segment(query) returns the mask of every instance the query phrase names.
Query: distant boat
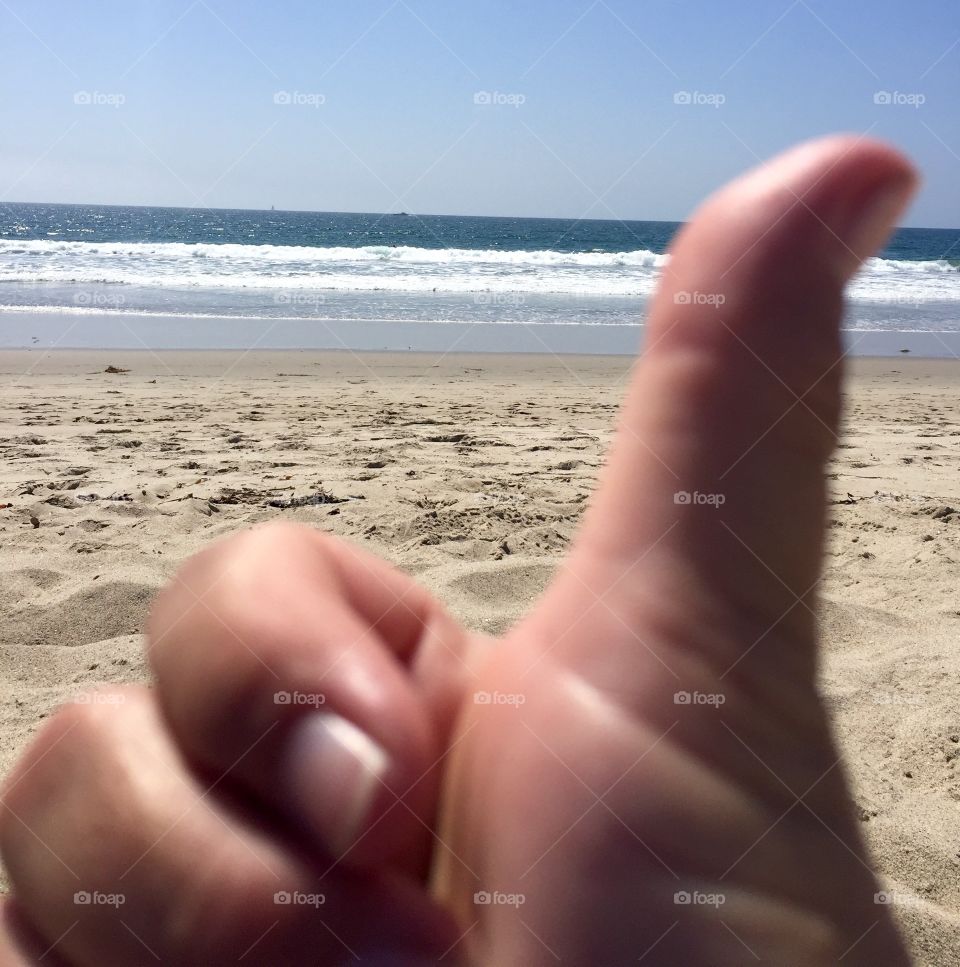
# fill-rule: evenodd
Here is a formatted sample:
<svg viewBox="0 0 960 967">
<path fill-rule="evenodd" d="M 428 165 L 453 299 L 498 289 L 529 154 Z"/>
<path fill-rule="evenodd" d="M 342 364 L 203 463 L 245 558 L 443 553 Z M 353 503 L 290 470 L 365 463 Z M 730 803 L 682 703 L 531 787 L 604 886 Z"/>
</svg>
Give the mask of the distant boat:
<svg viewBox="0 0 960 967">
<path fill-rule="evenodd" d="M 275 206 L 271 205 L 270 211 L 275 211 Z"/>
<path fill-rule="evenodd" d="M 398 213 L 397 214 L 398 217 L 410 217 L 408 212 L 402 211 Z"/>
</svg>

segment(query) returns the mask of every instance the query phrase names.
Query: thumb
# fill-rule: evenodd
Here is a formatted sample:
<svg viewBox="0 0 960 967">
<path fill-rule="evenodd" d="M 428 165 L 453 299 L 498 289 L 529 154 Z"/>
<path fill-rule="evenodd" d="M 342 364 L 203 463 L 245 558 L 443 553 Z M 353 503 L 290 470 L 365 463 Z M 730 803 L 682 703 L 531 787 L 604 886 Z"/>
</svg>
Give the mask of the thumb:
<svg viewBox="0 0 960 967">
<path fill-rule="evenodd" d="M 887 235 L 913 190 L 915 177 L 906 159 L 880 143 L 839 135 L 802 145 L 740 178 L 709 199 L 679 235 L 647 321 L 646 346 L 623 409 L 620 426 L 599 490 L 550 606 L 563 630 L 591 599 L 631 612 L 639 594 L 680 598 L 687 589 L 764 627 L 782 621 L 781 630 L 812 631 L 812 615 L 805 602 L 819 573 L 824 507 L 823 466 L 835 442 L 843 351 L 839 336 L 844 284 Z"/>
</svg>

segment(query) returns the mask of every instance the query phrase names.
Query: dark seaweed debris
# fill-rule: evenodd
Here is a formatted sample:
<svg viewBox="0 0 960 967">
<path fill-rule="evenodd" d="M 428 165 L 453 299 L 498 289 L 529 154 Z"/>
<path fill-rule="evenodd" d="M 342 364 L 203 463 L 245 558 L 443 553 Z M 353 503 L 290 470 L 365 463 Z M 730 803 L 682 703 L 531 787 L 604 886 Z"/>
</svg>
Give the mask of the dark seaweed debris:
<svg viewBox="0 0 960 967">
<path fill-rule="evenodd" d="M 234 488 L 230 487 L 223 487 L 218 495 L 210 498 L 210 503 L 220 505 L 261 505 L 264 495 L 261 491 L 247 487 Z"/>
<path fill-rule="evenodd" d="M 278 498 L 268 501 L 268 506 L 281 509 L 288 509 L 309 506 L 343 503 L 347 499 L 337 497 L 325 490 L 321 489 L 316 493 L 299 497 L 285 498 Z"/>
</svg>

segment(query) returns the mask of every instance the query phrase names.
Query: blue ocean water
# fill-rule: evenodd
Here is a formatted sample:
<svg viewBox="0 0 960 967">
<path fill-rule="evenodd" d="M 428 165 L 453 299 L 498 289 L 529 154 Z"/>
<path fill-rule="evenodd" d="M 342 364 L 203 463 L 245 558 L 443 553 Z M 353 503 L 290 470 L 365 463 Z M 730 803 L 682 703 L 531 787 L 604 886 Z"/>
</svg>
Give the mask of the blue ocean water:
<svg viewBox="0 0 960 967">
<path fill-rule="evenodd" d="M 0 204 L 0 343 L 5 319 L 48 314 L 155 316 L 181 320 L 228 319 L 335 323 L 349 331 L 349 323 L 474 324 L 576 326 L 635 326 L 667 260 L 666 249 L 680 224 L 670 222 L 327 213 L 33 204 Z M 960 332 L 960 230 L 900 229 L 880 255 L 868 263 L 850 290 L 847 328 L 866 332 Z"/>
<path fill-rule="evenodd" d="M 33 204 L 0 204 L 0 239 L 103 242 L 189 243 L 291 246 L 325 248 L 376 246 L 407 246 L 412 248 L 613 253 L 641 249 L 663 252 L 680 223 L 600 220 L 347 213 L 328 213 L 214 209 Z"/>
</svg>

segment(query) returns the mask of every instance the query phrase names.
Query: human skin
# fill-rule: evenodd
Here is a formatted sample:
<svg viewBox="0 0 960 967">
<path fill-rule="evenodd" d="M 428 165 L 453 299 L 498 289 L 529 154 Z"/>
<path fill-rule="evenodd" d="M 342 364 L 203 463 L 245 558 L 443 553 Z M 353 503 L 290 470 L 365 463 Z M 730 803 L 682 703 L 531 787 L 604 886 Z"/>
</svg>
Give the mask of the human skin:
<svg viewBox="0 0 960 967">
<path fill-rule="evenodd" d="M 189 560 L 155 604 L 147 632 L 154 688 L 132 686 L 60 711 L 41 731 L 6 781 L 0 814 L 0 848 L 14 888 L 0 924 L 0 965 L 220 965 L 461 964 L 509 967 L 552 965 L 737 965 L 902 967 L 908 963 L 863 845 L 841 760 L 816 685 L 816 597 L 824 528 L 824 465 L 835 442 L 843 364 L 839 328 L 844 282 L 883 241 L 913 191 L 915 176 L 906 160 L 883 144 L 856 137 L 832 137 L 800 146 L 734 182 L 707 201 L 678 236 L 647 321 L 646 339 L 595 498 L 552 585 L 524 620 L 499 641 L 464 631 L 412 580 L 365 552 L 308 528 L 274 524 L 225 539 Z M 123 902 L 75 903 L 76 892 L 123 896 Z"/>
</svg>

